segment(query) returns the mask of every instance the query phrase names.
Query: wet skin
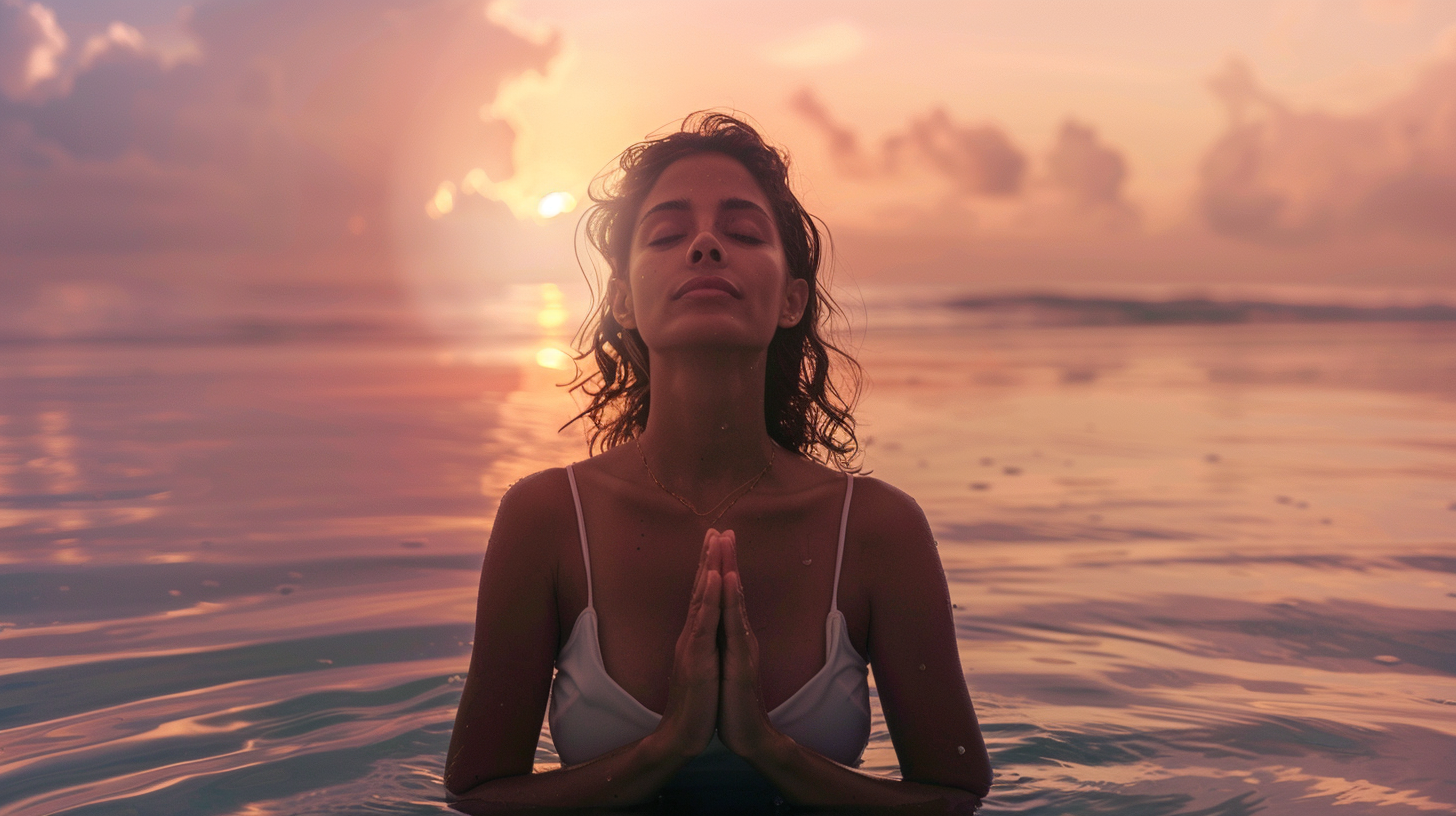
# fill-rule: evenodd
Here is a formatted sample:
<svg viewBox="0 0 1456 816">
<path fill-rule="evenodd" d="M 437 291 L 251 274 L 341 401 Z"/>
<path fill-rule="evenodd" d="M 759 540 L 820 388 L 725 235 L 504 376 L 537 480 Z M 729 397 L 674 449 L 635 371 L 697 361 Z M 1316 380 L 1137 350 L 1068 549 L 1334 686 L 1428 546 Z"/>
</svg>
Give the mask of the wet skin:
<svg viewBox="0 0 1456 816">
<path fill-rule="evenodd" d="M 660 769 L 658 748 L 682 759 L 701 751 L 716 728 L 728 746 L 767 773 L 794 802 L 855 803 L 972 805 L 989 784 L 989 766 L 961 672 L 944 577 L 925 518 L 911 498 L 874 478 L 856 479 L 838 600 L 855 650 L 869 658 L 906 782 L 870 779 L 785 741 L 765 716 L 822 668 L 845 476 L 774 446 L 763 424 L 764 363 L 776 329 L 796 324 L 803 312 L 808 286 L 789 275 L 767 198 L 742 164 L 719 154 L 699 154 L 669 165 L 640 207 L 626 277 L 612 280 L 608 297 L 619 323 L 639 331 L 650 352 L 653 409 L 640 444 L 612 449 L 575 466 L 591 552 L 592 580 L 605 668 L 613 679 L 644 706 L 665 716 L 654 737 L 577 768 L 562 769 L 550 795 L 503 778 L 529 774 L 555 657 L 587 601 L 586 576 L 565 472 L 555 468 L 521 480 L 502 499 L 482 573 L 474 653 L 447 766 L 447 785 L 454 791 L 498 789 L 498 795 L 521 802 L 596 804 L 635 801 L 650 796 Z M 712 515 L 695 516 L 672 494 L 706 510 L 763 470 L 771 455 L 773 463 L 753 491 L 739 498 L 711 531 Z"/>
</svg>

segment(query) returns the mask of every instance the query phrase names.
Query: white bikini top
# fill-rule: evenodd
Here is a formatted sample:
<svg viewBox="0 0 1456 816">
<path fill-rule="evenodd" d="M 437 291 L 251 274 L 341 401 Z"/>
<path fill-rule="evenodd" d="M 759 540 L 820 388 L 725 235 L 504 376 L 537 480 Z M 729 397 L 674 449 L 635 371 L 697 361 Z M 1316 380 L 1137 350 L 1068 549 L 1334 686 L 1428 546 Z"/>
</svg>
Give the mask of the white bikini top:
<svg viewBox="0 0 1456 816">
<path fill-rule="evenodd" d="M 592 592 L 591 564 L 585 526 L 574 471 L 566 468 L 574 500 L 587 579 L 587 605 L 575 621 L 572 631 L 557 658 L 549 711 L 550 734 L 563 765 L 576 765 L 647 736 L 655 730 L 662 716 L 646 708 L 607 674 L 602 658 Z M 857 765 L 868 742 L 871 720 L 868 696 L 867 663 L 856 651 L 847 634 L 845 620 L 836 603 L 853 482 L 848 473 L 841 517 L 831 605 L 825 624 L 826 665 L 801 688 L 767 715 L 774 726 L 796 742 L 844 765 Z M 715 735 L 709 748 L 682 770 L 669 786 L 720 787 L 754 783 L 745 775 L 758 776 L 755 770 L 721 743 Z"/>
</svg>

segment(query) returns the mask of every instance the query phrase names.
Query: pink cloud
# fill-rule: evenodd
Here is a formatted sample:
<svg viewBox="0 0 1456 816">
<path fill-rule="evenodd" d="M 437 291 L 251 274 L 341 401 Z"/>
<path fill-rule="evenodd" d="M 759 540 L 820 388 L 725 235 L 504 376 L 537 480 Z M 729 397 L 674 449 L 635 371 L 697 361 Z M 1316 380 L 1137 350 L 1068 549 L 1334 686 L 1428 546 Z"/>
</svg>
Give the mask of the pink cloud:
<svg viewBox="0 0 1456 816">
<path fill-rule="evenodd" d="M 821 133 L 831 156 L 840 172 L 852 175 L 862 175 L 867 172 L 866 157 L 862 154 L 858 137 L 854 130 L 838 122 L 811 89 L 803 88 L 790 99 L 790 108 L 805 119 Z"/>
<path fill-rule="evenodd" d="M 936 108 L 925 115 L 912 120 L 904 133 L 888 137 L 884 147 L 888 166 L 895 168 L 908 159 L 925 162 L 949 179 L 966 194 L 986 196 L 1013 196 L 1020 192 L 1027 167 L 1026 157 L 999 128 L 992 125 L 967 126 L 954 122 L 943 108 Z"/>
<path fill-rule="evenodd" d="M 36 34 L 37 6 L 5 1 L 0 57 L 6 93 L 0 104 L 0 315 L 38 303 L 88 301 L 45 295 L 48 286 L 89 286 L 110 292 L 140 287 L 135 270 L 148 268 L 148 298 L 176 297 L 179 303 L 228 301 L 218 288 L 307 279 L 324 286 L 388 285 L 398 278 L 390 229 L 397 198 L 418 205 L 438 182 L 480 165 L 495 179 L 511 176 L 512 131 L 504 122 L 481 120 L 480 109 L 493 100 L 502 82 L 529 70 L 542 71 L 560 48 L 555 38 L 532 42 L 490 21 L 479 5 L 439 0 L 324 0 L 301 4 L 279 0 L 202 5 L 188 22 L 200 53 L 194 60 L 168 61 L 146 47 L 136 30 L 118 22 L 59 65 L 56 76 L 68 81 L 41 95 L 14 57 L 58 40 Z M 121 298 L 108 295 L 108 315 L 119 315 Z"/>
<path fill-rule="evenodd" d="M 1233 61 L 1210 84 L 1228 110 L 1228 127 L 1203 158 L 1198 204 L 1209 226 L 1224 235 L 1267 243 L 1294 243 L 1328 239 L 1332 236 L 1381 231 L 1456 240 L 1456 59 L 1455 55 L 1430 65 L 1408 91 L 1360 114 L 1338 115 L 1316 110 L 1298 110 L 1261 88 L 1245 63 Z"/>
<path fill-rule="evenodd" d="M 1127 174 L 1126 162 L 1120 153 L 1101 142 L 1094 128 L 1071 119 L 1063 123 L 1047 160 L 1049 181 L 1067 193 L 1076 204 L 1087 207 L 1123 207 L 1122 186 Z"/>
<path fill-rule="evenodd" d="M 957 199 L 935 201 L 938 218 L 958 223 L 962 229 L 976 219 L 973 201 L 994 199 L 1011 205 L 1012 213 L 1003 228 L 1041 234 L 1126 227 L 1137 223 L 1137 214 L 1124 198 L 1123 187 L 1129 171 L 1122 153 L 1104 142 L 1093 127 L 1070 118 L 1063 123 L 1042 167 L 1034 167 L 1031 160 L 1000 128 L 990 124 L 970 125 L 956 122 L 944 108 L 931 109 L 883 138 L 875 154 L 861 148 L 861 139 L 854 128 L 837 120 L 812 91 L 805 88 L 790 99 L 790 107 L 823 136 L 835 169 L 844 176 L 860 182 L 899 182 L 910 172 L 920 169 L 948 183 Z M 911 222 L 923 221 L 923 214 L 910 218 Z"/>
<path fill-rule="evenodd" d="M 831 155 L 840 171 L 852 176 L 893 175 L 913 165 L 926 168 L 951 182 L 958 191 L 970 196 L 1013 197 L 1021 191 L 1028 163 L 1025 156 L 998 127 L 991 125 L 967 125 L 955 122 L 943 108 L 937 108 L 908 122 L 903 130 L 891 134 L 882 139 L 877 156 L 866 155 L 861 149 L 858 136 L 853 128 L 837 122 L 811 89 L 803 89 L 790 99 L 790 107 L 825 137 Z"/>
<path fill-rule="evenodd" d="M 14 101 L 39 96 L 55 85 L 60 71 L 60 58 L 67 48 L 68 38 L 58 24 L 52 10 L 37 2 L 26 3 L 19 0 L 3 0 L 0 4 L 0 92 Z"/>
</svg>

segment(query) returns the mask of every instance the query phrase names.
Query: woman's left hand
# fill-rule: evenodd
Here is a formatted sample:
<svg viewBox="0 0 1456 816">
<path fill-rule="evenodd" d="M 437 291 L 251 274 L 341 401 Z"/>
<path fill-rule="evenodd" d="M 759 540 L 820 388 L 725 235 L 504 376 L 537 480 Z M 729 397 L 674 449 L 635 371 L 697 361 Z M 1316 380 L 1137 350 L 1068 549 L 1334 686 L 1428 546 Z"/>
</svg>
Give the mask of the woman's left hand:
<svg viewBox="0 0 1456 816">
<path fill-rule="evenodd" d="M 749 758 L 766 749 L 776 732 L 769 719 L 760 694 L 758 666 L 759 650 L 757 641 L 749 623 L 743 598 L 741 578 L 736 564 L 736 540 L 731 530 L 721 534 L 723 580 L 720 647 L 721 671 L 717 728 L 719 738 L 734 753 Z"/>
</svg>

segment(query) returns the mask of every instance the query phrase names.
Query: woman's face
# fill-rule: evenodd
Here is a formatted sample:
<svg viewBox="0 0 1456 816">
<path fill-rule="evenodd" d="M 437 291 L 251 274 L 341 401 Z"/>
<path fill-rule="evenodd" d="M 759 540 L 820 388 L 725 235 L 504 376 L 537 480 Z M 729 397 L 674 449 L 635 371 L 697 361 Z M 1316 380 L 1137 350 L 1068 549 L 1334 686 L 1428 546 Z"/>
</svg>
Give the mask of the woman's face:
<svg viewBox="0 0 1456 816">
<path fill-rule="evenodd" d="M 701 153 L 676 160 L 661 175 L 639 208 L 632 236 L 626 281 L 614 277 L 611 298 L 614 315 L 624 327 L 637 329 L 650 350 L 697 346 L 767 348 L 777 328 L 796 325 L 807 302 L 808 283 L 790 276 L 769 201 L 743 164 L 723 154 Z"/>
</svg>

